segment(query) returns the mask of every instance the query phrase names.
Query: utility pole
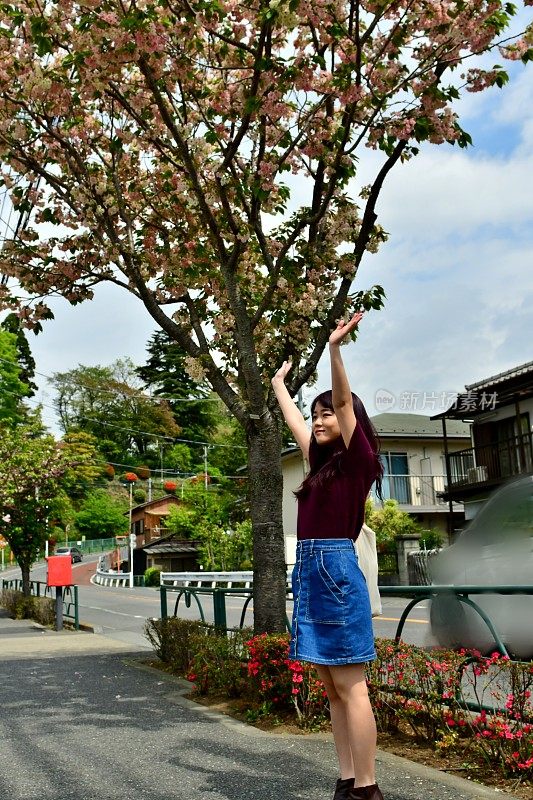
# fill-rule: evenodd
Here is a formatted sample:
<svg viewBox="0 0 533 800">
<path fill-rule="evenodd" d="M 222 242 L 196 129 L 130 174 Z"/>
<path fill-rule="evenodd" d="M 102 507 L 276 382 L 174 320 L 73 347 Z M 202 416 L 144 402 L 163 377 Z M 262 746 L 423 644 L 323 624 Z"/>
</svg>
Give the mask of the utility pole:
<svg viewBox="0 0 533 800">
<path fill-rule="evenodd" d="M 135 535 L 132 532 L 132 507 L 133 481 L 131 481 L 129 487 L 130 490 L 129 495 L 129 564 L 130 569 L 129 572 L 129 588 L 133 588 L 134 581 L 133 580 L 133 550 L 136 539 Z"/>
</svg>

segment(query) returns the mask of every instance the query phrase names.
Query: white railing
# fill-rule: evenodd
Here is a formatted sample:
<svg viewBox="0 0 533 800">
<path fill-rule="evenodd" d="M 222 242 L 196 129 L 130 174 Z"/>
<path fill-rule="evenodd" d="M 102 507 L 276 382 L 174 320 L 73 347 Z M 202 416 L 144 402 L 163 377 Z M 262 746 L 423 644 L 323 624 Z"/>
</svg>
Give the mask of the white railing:
<svg viewBox="0 0 533 800">
<path fill-rule="evenodd" d="M 430 507 L 441 508 L 447 505 L 441 495 L 445 491 L 446 475 L 422 475 L 406 474 L 404 475 L 384 475 L 382 484 L 383 498 L 396 500 L 400 506 Z"/>
<path fill-rule="evenodd" d="M 110 587 L 120 587 L 129 586 L 130 572 L 126 573 L 113 571 L 106 571 L 98 568 L 93 578 L 93 582 L 99 585 Z"/>
<path fill-rule="evenodd" d="M 93 578 L 93 583 L 104 586 L 120 587 L 129 586 L 130 572 L 117 572 L 110 569 L 111 553 L 100 556 L 95 574 Z M 120 556 L 121 560 L 128 558 L 129 549 L 126 547 L 120 547 Z"/>
<path fill-rule="evenodd" d="M 217 572 L 197 571 L 199 572 L 162 572 L 160 577 L 162 586 L 182 587 L 234 588 L 237 583 L 239 587 L 246 588 L 251 588 L 253 584 L 253 571 Z M 287 582 L 290 583 L 292 568 L 287 570 Z"/>
</svg>

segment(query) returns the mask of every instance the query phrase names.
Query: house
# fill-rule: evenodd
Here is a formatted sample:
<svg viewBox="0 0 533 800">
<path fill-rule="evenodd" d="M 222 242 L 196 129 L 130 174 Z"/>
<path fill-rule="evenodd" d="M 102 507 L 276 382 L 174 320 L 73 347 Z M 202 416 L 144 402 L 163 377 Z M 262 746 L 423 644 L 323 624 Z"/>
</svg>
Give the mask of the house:
<svg viewBox="0 0 533 800">
<path fill-rule="evenodd" d="M 160 498 L 148 501 L 133 507 L 131 510 L 131 533 L 135 534 L 137 538 L 136 546 L 140 547 L 151 542 L 152 540 L 160 537 L 165 531 L 165 517 L 168 516 L 169 510 L 173 505 L 180 505 L 180 501 L 175 495 L 166 495 Z"/>
<path fill-rule="evenodd" d="M 404 413 L 381 413 L 371 418 L 381 441 L 381 454 L 385 472 L 382 489 L 384 499 L 396 499 L 401 509 L 413 515 L 426 529 L 437 529 L 446 536 L 464 520 L 464 510 L 460 502 L 449 503 L 441 497 L 445 489 L 445 449 L 441 423 L 423 415 Z M 296 542 L 296 502 L 293 494 L 304 478 L 306 470 L 300 449 L 293 445 L 282 452 L 283 488 L 283 522 L 285 535 L 287 564 L 294 563 Z M 447 432 L 447 447 L 452 453 L 470 444 L 469 426 L 461 421 L 453 421 Z M 373 487 L 372 496 L 374 503 L 379 503 Z"/>
<path fill-rule="evenodd" d="M 463 503 L 466 520 L 472 519 L 493 491 L 513 477 L 533 474 L 533 360 L 507 371 L 466 386 L 449 409 L 431 419 L 442 421 L 445 439 L 451 426 L 460 421 L 468 421 L 471 428 L 471 439 L 467 446 L 459 451 L 449 452 L 447 458 L 447 483 L 444 497 L 450 503 Z"/>
<path fill-rule="evenodd" d="M 133 554 L 133 570 L 136 575 L 143 574 L 146 569 L 151 566 L 160 567 L 164 572 L 173 571 L 198 570 L 198 542 L 184 539 L 176 534 L 168 533 L 165 528 L 165 521 L 171 507 L 180 505 L 180 501 L 175 495 L 165 495 L 163 497 L 140 504 L 131 509 L 131 531 L 136 537 L 136 544 Z"/>
<path fill-rule="evenodd" d="M 156 539 L 141 547 L 134 550 L 133 556 L 134 574 L 143 574 L 148 567 L 158 567 L 164 572 L 176 572 L 191 571 L 195 572 L 199 570 L 198 549 L 199 542 L 185 539 L 176 534 L 168 534 Z"/>
</svg>

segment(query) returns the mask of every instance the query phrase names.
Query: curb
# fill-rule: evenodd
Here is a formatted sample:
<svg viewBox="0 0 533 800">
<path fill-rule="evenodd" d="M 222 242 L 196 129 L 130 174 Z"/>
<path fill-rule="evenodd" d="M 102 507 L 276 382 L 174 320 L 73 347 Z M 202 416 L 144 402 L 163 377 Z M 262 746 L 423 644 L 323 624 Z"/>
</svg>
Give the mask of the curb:
<svg viewBox="0 0 533 800">
<path fill-rule="evenodd" d="M 95 634 L 103 634 L 103 627 L 101 626 L 83 622 L 79 621 L 79 631 Z"/>
<path fill-rule="evenodd" d="M 202 705 L 184 696 L 191 688 L 193 684 L 185 679 L 161 671 L 144 663 L 141 659 L 123 658 L 124 663 L 129 666 L 159 677 L 160 681 L 166 681 L 176 687 L 175 691 L 166 696 L 169 701 L 223 725 L 236 733 L 249 737 L 264 738 L 278 737 L 288 740 L 301 740 L 305 738 L 312 741 L 334 741 L 330 732 L 300 734 L 282 733 L 262 730 L 207 706 Z M 515 795 L 442 771 L 378 749 L 376 759 L 378 764 L 404 772 L 408 775 L 423 780 L 427 780 L 469 795 L 474 800 L 518 800 Z"/>
</svg>

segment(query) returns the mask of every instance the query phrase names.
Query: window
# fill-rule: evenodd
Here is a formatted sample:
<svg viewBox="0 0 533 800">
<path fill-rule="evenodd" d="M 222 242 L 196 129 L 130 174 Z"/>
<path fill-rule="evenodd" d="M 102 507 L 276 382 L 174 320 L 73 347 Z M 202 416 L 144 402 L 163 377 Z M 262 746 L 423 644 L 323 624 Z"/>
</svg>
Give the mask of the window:
<svg viewBox="0 0 533 800">
<path fill-rule="evenodd" d="M 380 457 L 384 467 L 384 473 L 382 487 L 383 499 L 393 499 L 402 504 L 412 504 L 409 477 L 408 457 L 406 452 L 381 452 Z"/>
</svg>

